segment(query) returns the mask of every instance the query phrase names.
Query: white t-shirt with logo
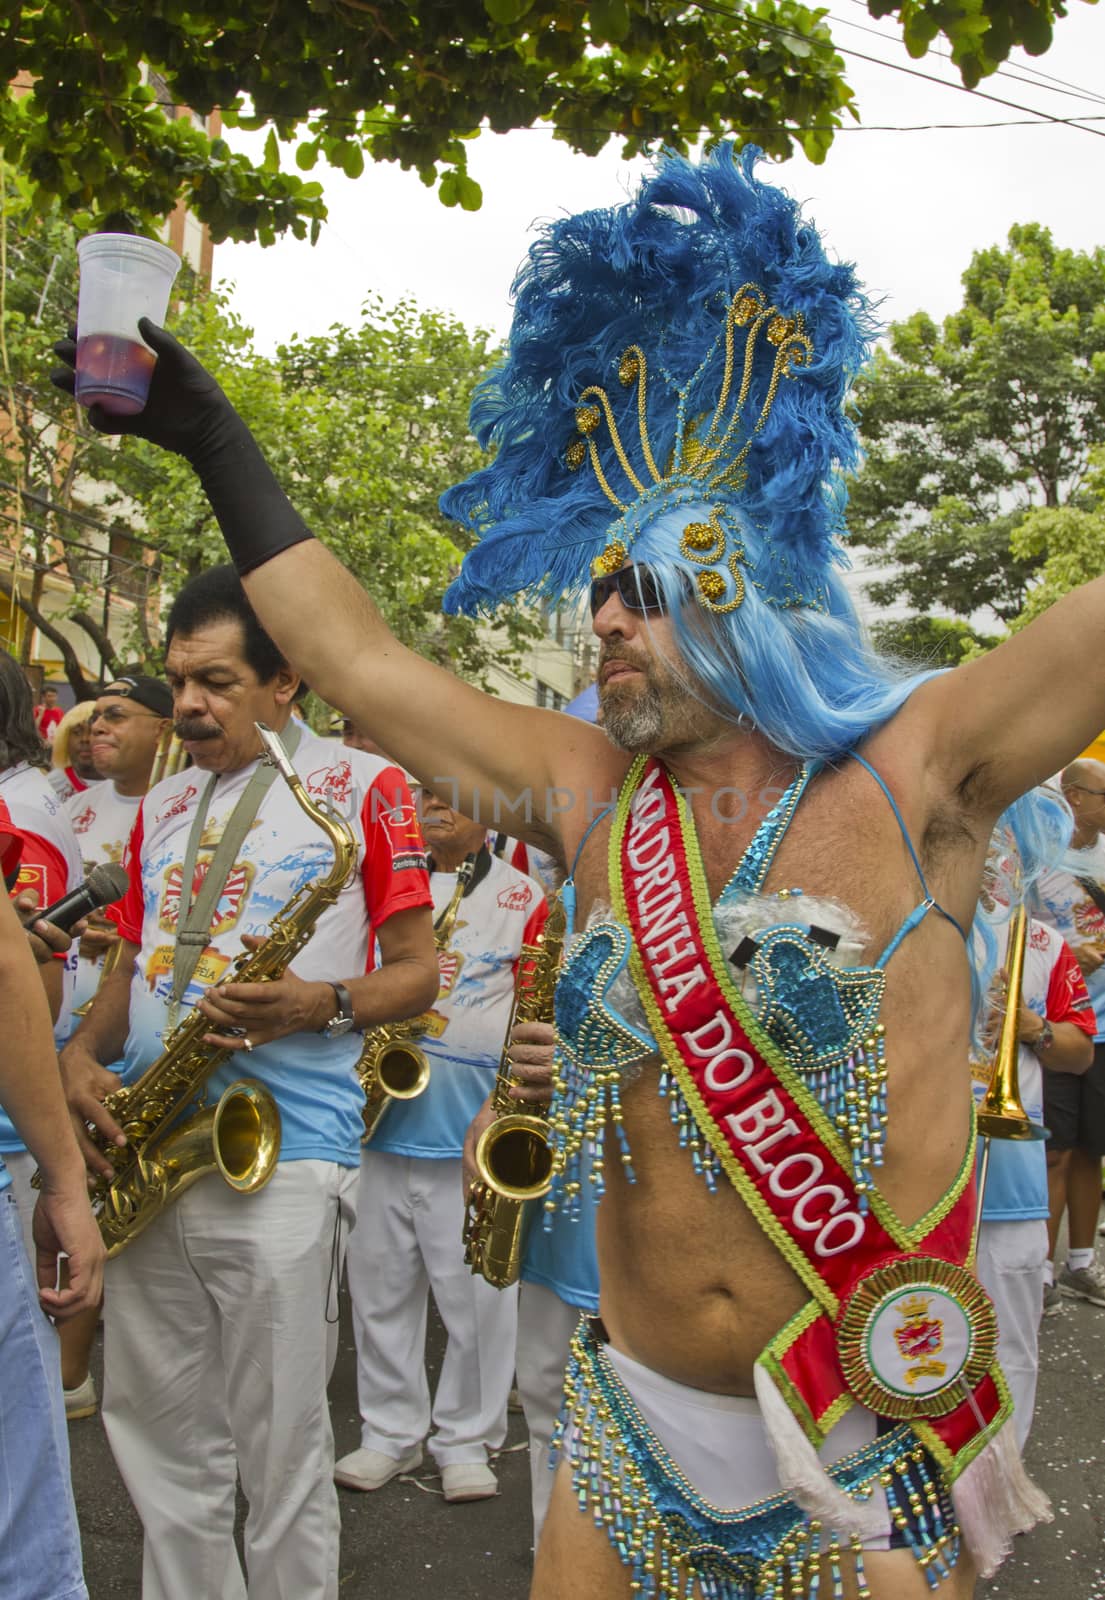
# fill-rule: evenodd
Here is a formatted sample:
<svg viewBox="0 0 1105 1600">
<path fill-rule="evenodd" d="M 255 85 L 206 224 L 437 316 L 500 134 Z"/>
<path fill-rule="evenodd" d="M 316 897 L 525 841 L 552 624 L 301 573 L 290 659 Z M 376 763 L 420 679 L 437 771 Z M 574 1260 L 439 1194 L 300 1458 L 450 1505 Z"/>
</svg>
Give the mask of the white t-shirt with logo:
<svg viewBox="0 0 1105 1600">
<path fill-rule="evenodd" d="M 523 944 L 534 944 L 548 917 L 542 885 L 493 855 L 487 873 L 460 902 L 453 937 L 439 956 L 441 988 L 427 1033 L 418 1041 L 430 1061 L 430 1081 L 422 1096 L 390 1106 L 368 1149 L 431 1159 L 460 1158 L 467 1128 L 492 1089 L 502 1053 L 513 1000 L 516 966 Z M 435 872 L 431 875 L 435 920 L 447 907 L 457 885 L 454 872 Z"/>
<path fill-rule="evenodd" d="M 335 745 L 307 732 L 292 759 L 313 798 L 327 800 L 353 825 L 359 864 L 334 904 L 326 909 L 290 969 L 307 981 L 340 980 L 365 972 L 370 922 L 378 927 L 398 912 L 431 904 L 424 852 L 413 803 L 402 773 L 382 759 Z M 210 774 L 192 769 L 161 781 L 143 800 L 127 852 L 132 887 L 114 915 L 123 937 L 140 946 L 132 984 L 123 1081 L 132 1082 L 161 1054 L 169 1027 L 174 945 L 181 902 L 182 867 L 191 827 Z M 245 934 L 267 935 L 270 924 L 297 890 L 326 874 L 334 861 L 330 839 L 305 814 L 279 775 L 265 795 L 212 914 L 210 938 L 178 1010 L 182 1022 L 207 986 L 229 978 Z M 359 1164 L 363 1097 L 355 1070 L 362 1037 L 356 1032 L 331 1040 L 318 1033 L 298 1033 L 234 1055 L 207 1079 L 210 1103 L 237 1077 L 257 1078 L 273 1093 L 282 1118 L 281 1160 L 321 1158 L 350 1168 Z M 257 765 L 217 778 L 202 836 L 194 883 L 198 891 L 222 832 Z"/>
<path fill-rule="evenodd" d="M 24 762 L 0 774 L 0 797 L 6 806 L 11 822 L 24 838 L 18 878 L 13 894 L 33 888 L 42 908 L 58 900 L 82 881 L 81 860 L 74 836 L 63 807 L 43 771 Z M 76 942 L 62 960 L 64 967 L 61 1009 L 54 1025 L 55 1040 L 61 1045 L 71 1032 L 73 997 L 77 965 Z M 0 1151 L 18 1151 L 25 1148 L 7 1115 L 0 1111 Z"/>
<path fill-rule="evenodd" d="M 1094 881 L 1105 896 L 1105 835 L 1085 849 L 1069 849 L 1056 867 L 1041 873 L 1033 886 L 1032 914 L 1056 929 L 1076 954 L 1081 945 L 1092 945 L 1100 954 L 1105 955 L 1105 915 L 1077 880 L 1083 878 Z M 1101 966 L 1086 977 L 1086 985 L 1097 1019 L 1096 1041 L 1105 1040 L 1105 961 Z"/>
<path fill-rule="evenodd" d="M 126 796 L 119 794 L 113 781 L 102 780 L 71 796 L 64 804 L 80 850 L 85 878 L 95 866 L 121 862 L 141 804 L 142 795 Z M 98 987 L 103 957 L 93 960 L 79 958 L 73 1009 L 81 1007 L 94 996 Z"/>
</svg>

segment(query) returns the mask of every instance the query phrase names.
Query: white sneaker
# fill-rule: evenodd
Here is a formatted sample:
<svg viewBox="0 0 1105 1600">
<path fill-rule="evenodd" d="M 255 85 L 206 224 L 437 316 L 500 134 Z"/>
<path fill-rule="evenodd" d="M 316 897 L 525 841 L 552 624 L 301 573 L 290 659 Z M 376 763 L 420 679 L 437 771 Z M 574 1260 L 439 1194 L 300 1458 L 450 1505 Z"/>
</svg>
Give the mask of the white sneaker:
<svg viewBox="0 0 1105 1600">
<path fill-rule="evenodd" d="M 449 1464 L 442 1468 L 441 1473 L 445 1500 L 452 1503 L 480 1500 L 496 1496 L 499 1491 L 496 1475 L 486 1464 L 478 1463 Z"/>
<path fill-rule="evenodd" d="M 98 1407 L 98 1395 L 93 1377 L 90 1373 L 81 1384 L 72 1390 L 63 1390 L 66 1418 L 68 1422 L 94 1416 Z"/>
<path fill-rule="evenodd" d="M 1105 1307 L 1105 1275 L 1098 1263 L 1094 1262 L 1087 1267 L 1074 1270 L 1065 1264 L 1059 1275 L 1058 1282 L 1061 1290 L 1067 1297 L 1081 1299 L 1100 1307 Z"/>
<path fill-rule="evenodd" d="M 423 1457 L 422 1446 L 418 1443 L 398 1459 L 379 1450 L 361 1448 L 348 1454 L 335 1463 L 334 1480 L 338 1485 L 365 1492 L 377 1490 L 399 1475 L 415 1470 L 421 1465 Z"/>
</svg>

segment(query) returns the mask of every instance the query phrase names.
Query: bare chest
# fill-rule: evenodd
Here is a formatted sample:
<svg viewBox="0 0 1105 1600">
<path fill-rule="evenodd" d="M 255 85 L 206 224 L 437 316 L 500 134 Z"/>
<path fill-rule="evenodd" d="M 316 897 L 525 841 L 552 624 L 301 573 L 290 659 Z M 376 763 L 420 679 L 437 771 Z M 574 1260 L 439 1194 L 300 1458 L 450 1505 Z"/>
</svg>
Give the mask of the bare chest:
<svg viewBox="0 0 1105 1600">
<path fill-rule="evenodd" d="M 866 931 L 864 959 L 874 959 L 892 938 L 895 931 L 926 894 L 904 834 L 882 793 L 863 774 L 861 782 L 847 769 L 812 784 L 771 853 L 758 890 L 766 898 L 794 896 L 795 892 L 846 908 Z M 762 820 L 763 808 L 752 810 L 714 796 L 695 796 L 692 801 L 694 827 L 712 901 L 716 901 L 742 863 Z M 586 919 L 594 906 L 610 906 L 610 818 L 601 820 L 584 843 L 574 870 L 580 920 Z"/>
</svg>

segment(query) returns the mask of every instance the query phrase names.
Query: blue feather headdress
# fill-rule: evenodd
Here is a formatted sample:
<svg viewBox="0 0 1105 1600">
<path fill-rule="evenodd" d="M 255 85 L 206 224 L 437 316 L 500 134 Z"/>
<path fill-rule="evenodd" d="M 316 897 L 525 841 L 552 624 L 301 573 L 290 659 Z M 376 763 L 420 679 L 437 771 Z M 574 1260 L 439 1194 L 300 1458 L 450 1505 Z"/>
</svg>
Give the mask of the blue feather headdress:
<svg viewBox="0 0 1105 1600">
<path fill-rule="evenodd" d="M 841 473 L 856 464 L 858 443 L 843 406 L 849 383 L 867 356 L 874 328 L 851 266 L 832 264 L 793 200 L 753 176 L 758 152 L 719 145 L 698 164 L 668 155 L 627 204 L 554 221 L 532 247 L 515 284 L 515 312 L 506 359 L 478 388 L 471 411 L 472 431 L 496 458 L 442 498 L 442 510 L 479 535 L 445 601 L 448 610 L 488 611 L 512 596 L 559 598 L 580 592 L 597 566 L 611 571 L 627 559 L 676 564 L 694 575 L 699 599 L 709 611 L 733 612 L 751 587 L 766 605 L 839 614 L 840 603 L 826 588 L 831 567 L 845 564 L 840 545 L 845 497 Z"/>
</svg>

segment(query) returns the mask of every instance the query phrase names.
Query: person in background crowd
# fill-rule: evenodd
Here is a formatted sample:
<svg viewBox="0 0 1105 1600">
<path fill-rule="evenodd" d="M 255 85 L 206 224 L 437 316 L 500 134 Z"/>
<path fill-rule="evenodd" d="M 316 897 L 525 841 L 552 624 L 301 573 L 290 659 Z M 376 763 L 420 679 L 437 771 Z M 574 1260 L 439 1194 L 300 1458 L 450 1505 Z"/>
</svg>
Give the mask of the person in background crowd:
<svg viewBox="0 0 1105 1600">
<path fill-rule="evenodd" d="M 1041 1141 L 991 1139 L 976 1256 L 977 1275 L 994 1302 L 998 1320 L 1000 1364 L 1013 1397 L 1018 1445 L 1024 1451 L 1033 1418 L 1038 1371 L 1038 1328 L 1043 1306 L 1045 1263 L 1049 1256 L 1047 1160 Z M 1021 1103 L 1030 1122 L 1043 1124 L 1044 1080 L 1052 1074 L 1082 1075 L 1093 1063 L 1095 1020 L 1082 974 L 1068 945 L 1054 929 L 1029 918 L 1018 1009 L 1018 1082 Z M 994 831 L 972 934 L 972 956 L 979 974 L 995 975 L 981 998 L 986 1015 L 979 1030 L 981 1049 L 972 1049 L 972 1079 L 977 1102 L 985 1097 L 1008 1003 L 1009 932 L 1012 916 L 1024 898 L 1024 873 L 1036 871 L 1031 857 L 1024 865 L 1013 829 L 1006 824 Z M 1035 795 L 1016 803 L 1021 807 L 1032 805 Z"/>
<path fill-rule="evenodd" d="M 537 939 L 548 914 L 541 886 L 488 852 L 484 828 L 425 790 L 421 794 L 422 829 L 429 853 L 435 917 L 440 928 L 454 903 L 452 935 L 438 954 L 441 987 L 420 1046 L 430 1061 L 430 1082 L 420 1097 L 392 1104 L 362 1155 L 357 1227 L 350 1242 L 348 1270 L 357 1351 L 361 1446 L 337 1462 L 335 1478 L 342 1486 L 369 1491 L 420 1465 L 424 1438 L 433 1424 L 429 1444 L 448 1501 L 470 1501 L 495 1495 L 499 1485 L 487 1458 L 505 1439 L 516 1333 L 517 1290 L 497 1291 L 465 1265 L 462 1239 L 465 1213 L 461 1161 L 466 1129 L 488 1094 L 504 1050 L 520 950 Z M 449 1335 L 432 1408 L 424 1365 L 429 1289 Z M 456 906 L 462 868 L 468 880 Z"/>
<path fill-rule="evenodd" d="M 1062 792 L 1075 818 L 1071 847 L 1057 864 L 1039 875 L 1032 900 L 1033 914 L 1063 935 L 1082 971 L 1097 1020 L 1092 1067 L 1082 1076 L 1050 1074 L 1045 1078 L 1044 1120 L 1050 1134 L 1047 1147 L 1050 1206 L 1050 1244 L 1044 1309 L 1049 1313 L 1059 1310 L 1061 1294 L 1105 1308 L 1105 1274 L 1095 1260 L 1095 1242 L 1102 1191 L 1102 1161 L 1105 1156 L 1105 837 L 1105 764 L 1092 759 L 1072 762 L 1061 775 Z M 1069 1223 L 1068 1255 L 1056 1280 L 1054 1258 L 1064 1213 Z"/>
<path fill-rule="evenodd" d="M 85 1600 L 78 1526 L 73 1498 L 56 1336 L 50 1324 L 96 1307 L 100 1298 L 105 1251 L 89 1206 L 83 1163 L 65 1107 L 47 1009 L 26 937 L 11 904 L 0 895 L 0 1100 L 43 1179 L 33 1216 L 33 1256 L 28 1260 L 9 1174 L 0 1160 L 0 1592 L 8 1600 L 39 1600 L 43 1596 Z M 0 851 L 6 867 L 23 845 L 0 798 Z M 65 1288 L 57 1289 L 58 1256 L 63 1250 L 68 1257 Z"/>
<path fill-rule="evenodd" d="M 45 684 L 42 691 L 42 701 L 33 707 L 34 724 L 46 745 L 52 745 L 57 728 L 63 717 L 62 709 L 58 704 L 58 689 L 52 685 Z"/>
<path fill-rule="evenodd" d="M 93 707 L 90 724 L 90 754 L 101 779 L 68 801 L 66 809 L 80 848 L 85 876 L 97 865 L 121 862 L 148 784 L 158 745 L 171 726 L 172 698 L 167 684 L 150 675 L 123 675 L 102 690 Z M 96 991 L 104 954 L 117 939 L 117 928 L 105 911 L 91 914 L 81 941 L 74 1007 L 83 1007 Z"/>
<path fill-rule="evenodd" d="M 81 853 L 84 877 L 97 865 L 121 862 L 144 794 L 159 741 L 170 725 L 172 701 L 168 686 L 151 676 L 124 675 L 105 687 L 91 708 L 89 741 L 91 757 L 103 777 L 66 801 L 66 810 Z M 67 1412 L 71 1420 L 91 1416 L 97 1408 L 97 1393 L 89 1365 L 99 1310 L 72 1319 L 62 1334 L 62 1360 Z M 89 915 L 80 939 L 73 1007 L 76 1014 L 92 1000 L 100 980 L 105 955 L 118 941 L 117 927 L 105 908 Z"/>
<path fill-rule="evenodd" d="M 33 721 L 31 691 L 22 671 L 9 654 L 0 651 L 0 792 L 12 821 L 23 836 L 23 851 L 15 892 L 22 905 L 46 907 L 77 886 L 82 877 L 80 854 L 64 808 L 44 774 L 49 755 Z M 87 1347 L 96 1329 L 97 1306 L 92 1306 L 69 1319 L 61 1334 L 62 1374 L 66 1415 L 71 1419 L 89 1415 L 95 1408 L 95 1395 L 88 1392 Z M 7 1113 L 0 1106 L 0 1153 L 8 1169 L 12 1195 L 22 1222 L 27 1253 L 33 1260 L 32 1228 L 35 1198 L 31 1183 L 36 1164 Z M 78 954 L 66 938 L 63 952 L 53 955 L 39 967 L 53 1021 L 55 1041 L 60 1044 L 69 1034 Z"/>
<path fill-rule="evenodd" d="M 117 915 L 123 955 L 61 1057 L 71 1110 L 113 1140 L 120 1130 L 101 1102 L 121 1081 L 108 1067 L 122 1057 L 121 1077 L 130 1083 L 158 1058 L 175 1023 L 200 1010 L 210 1026 L 201 1043 L 232 1054 L 207 1077 L 204 1093 L 213 1104 L 233 1080 L 248 1074 L 273 1096 L 280 1116 L 279 1160 L 263 1189 L 243 1197 L 211 1174 L 196 1182 L 111 1263 L 105 1307 L 104 1423 L 118 1466 L 144 1526 L 143 1600 L 338 1600 L 339 1521 L 326 1387 L 336 1351 L 335 1300 L 360 1164 L 361 1096 L 354 1029 L 418 1013 L 437 991 L 427 879 L 410 796 L 397 772 L 374 758 L 347 753 L 289 724 L 298 679 L 259 625 L 231 568 L 216 566 L 183 585 L 166 620 L 166 676 L 172 692 L 175 729 L 195 766 L 155 784 L 141 803 L 125 857 L 132 883 Z M 355 836 L 354 869 L 286 973 L 266 983 L 225 981 L 234 957 L 263 946 L 272 920 L 306 886 L 332 869 L 335 849 L 272 766 L 259 761 L 258 721 L 278 731 L 310 795 L 338 809 Z M 244 1580 L 233 1536 L 237 1475 L 248 1502 Z M 111 1165 L 85 1137 L 84 1153 L 92 1171 L 109 1176 Z M 370 923 L 382 953 L 380 968 L 365 975 Z M 393 821 L 395 793 L 406 796 L 406 817 Z M 105 702 L 131 712 L 134 695 Z"/>
<path fill-rule="evenodd" d="M 342 718 L 340 724 L 342 741 L 347 747 L 360 750 L 366 753 L 380 756 L 384 754 L 380 747 L 369 735 L 358 728 L 350 718 Z"/>
<path fill-rule="evenodd" d="M 65 801 L 99 780 L 102 775 L 97 770 L 91 758 L 90 724 L 94 708 L 94 701 L 82 700 L 68 710 L 57 727 L 51 751 L 51 768 L 47 777 L 60 800 Z"/>
</svg>

